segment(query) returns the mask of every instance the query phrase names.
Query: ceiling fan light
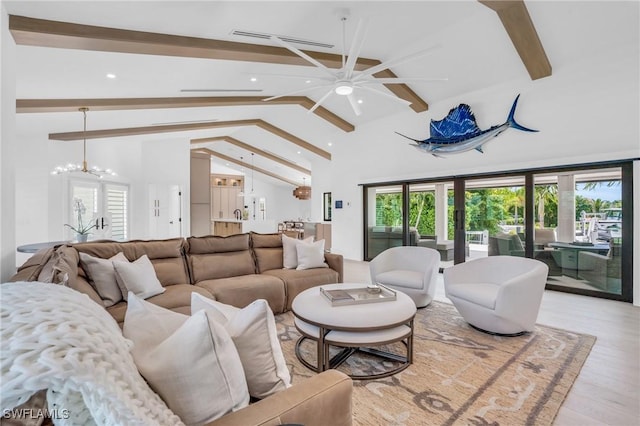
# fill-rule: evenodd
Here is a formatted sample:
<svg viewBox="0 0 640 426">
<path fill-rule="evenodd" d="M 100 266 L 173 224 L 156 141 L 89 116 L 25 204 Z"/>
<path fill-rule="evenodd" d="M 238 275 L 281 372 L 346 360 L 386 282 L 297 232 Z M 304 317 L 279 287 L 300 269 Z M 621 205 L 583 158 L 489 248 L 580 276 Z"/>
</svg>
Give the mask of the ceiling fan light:
<svg viewBox="0 0 640 426">
<path fill-rule="evenodd" d="M 334 90 L 336 94 L 344 96 L 347 96 L 353 93 L 353 86 L 349 84 L 343 83 L 342 83 L 337 86 L 336 86 Z"/>
</svg>

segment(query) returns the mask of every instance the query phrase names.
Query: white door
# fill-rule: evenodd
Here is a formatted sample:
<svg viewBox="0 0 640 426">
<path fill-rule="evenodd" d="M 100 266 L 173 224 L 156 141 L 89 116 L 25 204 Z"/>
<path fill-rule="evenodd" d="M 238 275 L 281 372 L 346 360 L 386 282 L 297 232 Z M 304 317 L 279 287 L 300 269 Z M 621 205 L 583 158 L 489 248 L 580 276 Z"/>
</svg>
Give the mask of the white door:
<svg viewBox="0 0 640 426">
<path fill-rule="evenodd" d="M 149 205 L 150 209 L 149 220 L 149 237 L 153 239 L 158 239 L 173 238 L 182 236 L 182 191 L 180 185 L 153 184 L 149 184 Z"/>
</svg>

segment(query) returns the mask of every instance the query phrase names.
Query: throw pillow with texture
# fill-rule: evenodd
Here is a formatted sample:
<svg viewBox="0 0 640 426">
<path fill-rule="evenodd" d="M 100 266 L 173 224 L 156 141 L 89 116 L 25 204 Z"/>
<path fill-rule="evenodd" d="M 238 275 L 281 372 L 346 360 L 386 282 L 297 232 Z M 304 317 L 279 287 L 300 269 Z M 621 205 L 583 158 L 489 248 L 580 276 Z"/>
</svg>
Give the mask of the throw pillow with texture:
<svg viewBox="0 0 640 426">
<path fill-rule="evenodd" d="M 324 252 L 324 240 L 320 240 L 312 243 L 302 243 L 297 246 L 298 263 L 297 270 L 302 270 L 316 268 L 326 268 L 329 266 L 325 263 Z"/>
<path fill-rule="evenodd" d="M 132 292 L 137 296 L 144 299 L 163 293 L 165 289 L 158 280 L 154 267 L 147 255 L 143 255 L 135 261 L 130 263 L 116 260 L 113 261 L 113 267 L 115 271 L 116 280 L 119 287 L 126 301 L 128 292 Z"/>
<path fill-rule="evenodd" d="M 120 252 L 108 259 L 99 258 L 83 253 L 79 253 L 81 266 L 88 276 L 89 280 L 103 301 L 104 307 L 110 307 L 123 300 L 123 294 L 126 294 L 126 291 L 121 291 L 117 281 L 113 264 L 114 261 L 124 262 L 128 264 L 129 262 L 125 255 Z"/>
<path fill-rule="evenodd" d="M 125 318 L 123 333 L 125 337 L 132 340 L 134 344 L 132 355 L 141 374 L 161 397 L 170 409 L 178 415 L 186 425 L 201 425 L 214 420 L 232 411 L 236 411 L 248 405 L 249 395 L 241 362 L 233 341 L 223 326 L 205 311 L 196 312 L 191 317 L 162 308 L 145 301 L 130 293 L 128 297 L 129 301 Z"/>
<path fill-rule="evenodd" d="M 252 397 L 261 399 L 291 386 L 291 379 L 278 337 L 274 316 L 266 300 L 259 299 L 241 309 L 209 299 L 196 293 L 192 293 L 191 302 L 192 313 L 204 310 L 214 318 L 220 319 L 233 340 L 241 360 L 247 382 L 249 392 Z"/>
<path fill-rule="evenodd" d="M 286 269 L 295 269 L 298 265 L 297 245 L 301 242 L 309 243 L 313 242 L 314 238 L 313 236 L 307 238 L 303 240 L 296 239 L 288 236 L 282 233 L 283 259 L 283 267 Z"/>
</svg>

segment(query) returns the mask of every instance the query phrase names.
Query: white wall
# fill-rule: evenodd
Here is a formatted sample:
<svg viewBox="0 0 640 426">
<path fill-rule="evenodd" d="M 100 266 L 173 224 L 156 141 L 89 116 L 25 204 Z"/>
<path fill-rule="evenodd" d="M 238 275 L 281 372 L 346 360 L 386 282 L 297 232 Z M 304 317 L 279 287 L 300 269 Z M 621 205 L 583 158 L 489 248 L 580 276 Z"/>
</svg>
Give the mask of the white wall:
<svg viewBox="0 0 640 426">
<path fill-rule="evenodd" d="M 293 186 L 272 185 L 255 177 L 253 184 L 255 193 L 260 197 L 266 197 L 266 206 L 267 212 L 266 219 L 277 223 L 286 220 L 297 220 L 301 218 L 305 220 L 310 217 L 311 207 L 311 201 L 308 200 L 304 201 L 299 200 L 292 195 Z M 253 213 L 253 205 L 248 197 L 244 203 L 249 206 L 249 212 Z M 245 191 L 249 191 L 251 187 L 251 177 L 245 184 Z M 256 219 L 259 220 L 259 212 L 256 211 Z M 258 201 L 256 198 L 256 209 L 258 208 Z M 249 219 L 254 219 L 251 215 Z"/>
</svg>

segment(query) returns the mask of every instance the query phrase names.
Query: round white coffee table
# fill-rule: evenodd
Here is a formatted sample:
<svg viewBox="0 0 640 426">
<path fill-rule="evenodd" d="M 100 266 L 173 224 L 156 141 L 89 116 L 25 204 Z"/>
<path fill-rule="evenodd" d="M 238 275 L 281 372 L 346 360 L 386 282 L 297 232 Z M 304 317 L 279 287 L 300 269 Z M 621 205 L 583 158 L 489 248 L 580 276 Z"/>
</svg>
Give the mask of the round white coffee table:
<svg viewBox="0 0 640 426">
<path fill-rule="evenodd" d="M 350 375 L 354 379 L 372 379 L 384 377 L 400 372 L 412 364 L 413 348 L 413 322 L 416 312 L 416 306 L 412 299 L 402 292 L 397 292 L 396 300 L 374 303 L 334 306 L 320 292 L 320 287 L 313 287 L 302 292 L 293 299 L 292 308 L 296 328 L 302 335 L 296 345 L 296 356 L 306 367 L 318 372 L 337 367 L 353 354 L 362 352 L 401 363 L 398 367 L 381 373 L 370 375 Z M 300 346 L 307 338 L 317 342 L 317 366 L 304 359 L 300 351 Z M 406 348 L 406 354 L 404 355 L 379 350 L 373 347 L 389 344 L 402 341 Z M 326 290 L 365 287 L 367 284 L 344 283 L 320 286 Z M 332 358 L 329 357 L 329 346 L 340 347 L 344 349 Z"/>
</svg>

